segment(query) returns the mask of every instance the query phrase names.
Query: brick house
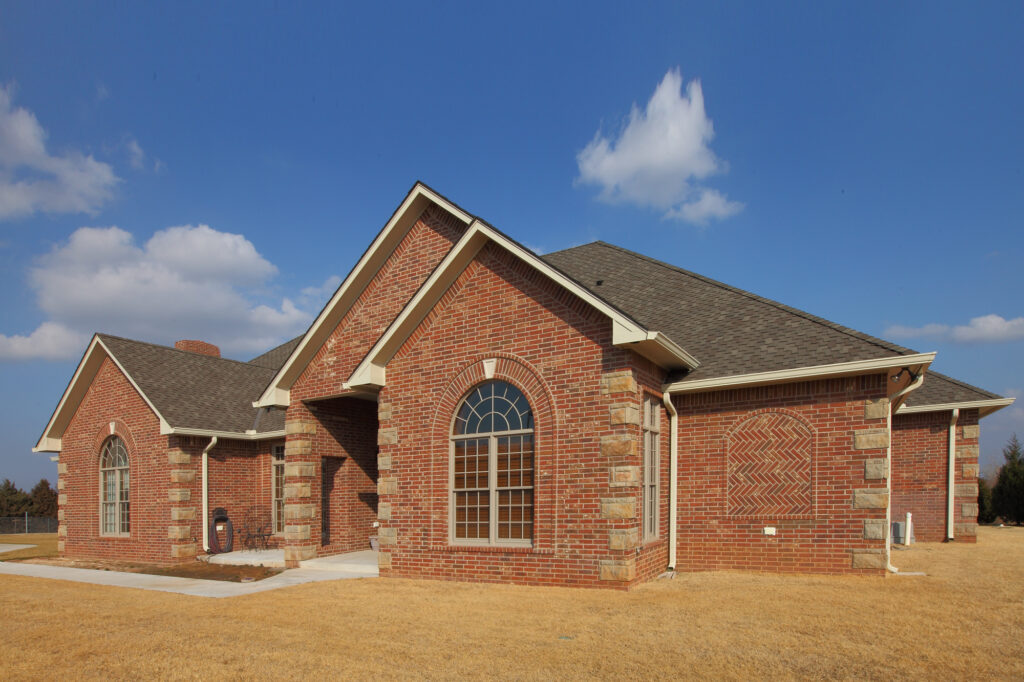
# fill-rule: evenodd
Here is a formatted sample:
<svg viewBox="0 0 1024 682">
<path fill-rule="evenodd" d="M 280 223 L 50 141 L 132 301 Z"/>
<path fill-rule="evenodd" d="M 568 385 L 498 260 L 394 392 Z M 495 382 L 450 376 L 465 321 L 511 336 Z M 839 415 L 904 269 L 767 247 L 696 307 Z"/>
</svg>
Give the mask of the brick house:
<svg viewBox="0 0 1024 682">
<path fill-rule="evenodd" d="M 191 560 L 211 546 L 210 512 L 222 507 L 237 525 L 247 518 L 265 518 L 290 565 L 319 556 L 366 549 L 369 536 L 378 536 L 380 575 L 626 588 L 671 569 L 691 571 L 727 568 L 793 572 L 883 574 L 890 565 L 890 522 L 914 514 L 917 541 L 975 540 L 979 419 L 1012 401 L 927 370 L 935 355 L 913 351 L 600 241 L 540 257 L 422 184 L 416 184 L 305 334 L 246 363 L 223 359 L 210 344 L 185 340 L 170 348 L 98 334 L 92 340 L 35 450 L 59 453 L 60 551 L 68 557 L 108 557 L 166 563 Z"/>
</svg>

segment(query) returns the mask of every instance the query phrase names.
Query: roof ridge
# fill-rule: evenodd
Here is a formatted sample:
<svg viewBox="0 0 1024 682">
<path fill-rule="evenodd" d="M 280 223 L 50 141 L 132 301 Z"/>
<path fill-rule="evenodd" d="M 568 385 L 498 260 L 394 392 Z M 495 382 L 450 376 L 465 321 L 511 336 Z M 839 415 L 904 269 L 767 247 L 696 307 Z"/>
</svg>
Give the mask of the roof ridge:
<svg viewBox="0 0 1024 682">
<path fill-rule="evenodd" d="M 207 355 L 190 351 L 186 351 L 175 347 L 132 339 L 111 334 L 96 332 L 96 336 L 101 338 L 109 338 L 136 344 L 143 345 L 162 350 L 172 351 L 178 353 L 186 354 L 190 357 L 196 356 L 210 359 L 210 360 L 227 362 L 251 368 L 273 371 L 259 365 L 254 365 L 249 362 L 243 361 L 217 356 Z"/>
<path fill-rule="evenodd" d="M 821 317 L 713 279 L 692 271 L 679 267 L 604 241 L 599 240 L 565 250 L 566 251 L 585 246 L 596 245 L 607 247 L 646 261 L 666 269 L 680 273 L 711 285 L 771 306 L 788 313 L 836 331 L 902 355 L 913 354 L 914 350 L 893 343 L 870 335 L 831 321 Z"/>
</svg>

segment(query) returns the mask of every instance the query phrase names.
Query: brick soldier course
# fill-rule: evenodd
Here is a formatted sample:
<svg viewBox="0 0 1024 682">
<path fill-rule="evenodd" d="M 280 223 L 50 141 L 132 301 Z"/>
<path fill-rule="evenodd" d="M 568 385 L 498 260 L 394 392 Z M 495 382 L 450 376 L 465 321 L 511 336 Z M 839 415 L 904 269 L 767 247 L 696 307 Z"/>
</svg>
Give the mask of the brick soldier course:
<svg viewBox="0 0 1024 682">
<path fill-rule="evenodd" d="M 608 244 L 596 243 L 540 257 L 418 182 L 306 333 L 246 363 L 223 359 L 215 345 L 196 340 L 179 341 L 174 349 L 105 335 L 95 336 L 35 449 L 59 452 L 60 552 L 67 557 L 101 557 L 164 563 L 191 561 L 203 553 L 203 459 L 206 452 L 208 508 L 223 508 L 237 527 L 253 517 L 275 520 L 273 539 L 291 567 L 313 557 L 365 549 L 375 536 L 381 576 L 625 588 L 674 570 L 752 569 L 761 571 L 882 574 L 890 564 L 889 523 L 914 513 L 917 541 L 975 541 L 979 419 L 1012 401 L 929 370 L 934 354 L 921 354 Z M 128 465 L 110 473 L 101 452 L 112 442 L 123 443 Z M 124 526 L 109 523 L 115 507 Z"/>
</svg>

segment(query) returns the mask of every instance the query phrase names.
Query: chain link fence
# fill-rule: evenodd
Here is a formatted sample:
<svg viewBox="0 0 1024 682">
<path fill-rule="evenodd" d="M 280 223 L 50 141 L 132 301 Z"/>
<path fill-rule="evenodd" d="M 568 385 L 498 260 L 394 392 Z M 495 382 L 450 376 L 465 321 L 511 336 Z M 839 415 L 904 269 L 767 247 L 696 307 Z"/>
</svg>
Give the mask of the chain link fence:
<svg viewBox="0 0 1024 682">
<path fill-rule="evenodd" d="M 53 533 L 57 532 L 58 522 L 57 518 L 44 517 L 22 516 L 16 517 L 0 517 L 0 534 L 45 533 Z"/>
</svg>

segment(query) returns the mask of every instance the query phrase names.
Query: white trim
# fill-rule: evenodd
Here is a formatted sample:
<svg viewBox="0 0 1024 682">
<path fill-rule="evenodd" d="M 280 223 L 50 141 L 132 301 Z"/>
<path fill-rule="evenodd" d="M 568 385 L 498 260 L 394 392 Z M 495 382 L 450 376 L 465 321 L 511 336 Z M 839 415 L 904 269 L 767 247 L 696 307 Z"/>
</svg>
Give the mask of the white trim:
<svg viewBox="0 0 1024 682">
<path fill-rule="evenodd" d="M 74 414 L 86 394 L 102 363 L 103 356 L 108 357 L 115 365 L 159 420 L 161 433 L 171 427 L 130 375 L 102 341 L 98 335 L 94 335 L 68 386 L 65 390 L 58 405 L 47 424 L 36 446 L 32 448 L 32 452 L 59 452 L 62 447 L 62 437 Z M 59 429 L 60 437 L 52 435 Z"/>
<path fill-rule="evenodd" d="M 345 386 L 384 386 L 386 381 L 385 367 L 459 276 L 488 242 L 494 242 L 611 319 L 613 345 L 626 346 L 660 365 L 669 369 L 695 368 L 699 364 L 696 359 L 659 332 L 648 330 L 555 269 L 531 252 L 520 246 L 481 221 L 475 220 L 465 234 L 449 252 L 366 355 L 348 379 Z"/>
<path fill-rule="evenodd" d="M 290 389 L 334 329 L 361 294 L 422 213 L 431 203 L 440 207 L 467 225 L 472 222 L 473 217 L 422 184 L 417 183 L 396 210 L 388 222 L 320 313 L 289 357 L 275 375 L 259 398 L 253 403 L 254 407 L 288 406 L 290 402 Z"/>
<path fill-rule="evenodd" d="M 897 415 L 943 411 L 975 409 L 979 409 L 982 417 L 1015 403 L 1015 398 L 1000 398 L 998 399 L 984 399 L 984 400 L 943 403 L 915 406 L 902 405 L 896 411 Z"/>
<path fill-rule="evenodd" d="M 742 386 L 751 386 L 790 382 L 800 380 L 854 375 L 905 367 L 926 367 L 934 360 L 936 352 L 896 356 L 875 359 L 789 369 L 699 380 L 676 382 L 665 387 L 666 391 L 675 394 L 690 392 L 714 390 Z"/>
<path fill-rule="evenodd" d="M 188 428 L 168 427 L 167 431 L 161 428 L 160 435 L 167 435 L 191 436 L 206 437 L 216 437 L 235 440 L 250 441 L 254 441 L 267 440 L 285 437 L 285 430 L 251 433 L 239 433 L 227 431 Z"/>
</svg>

